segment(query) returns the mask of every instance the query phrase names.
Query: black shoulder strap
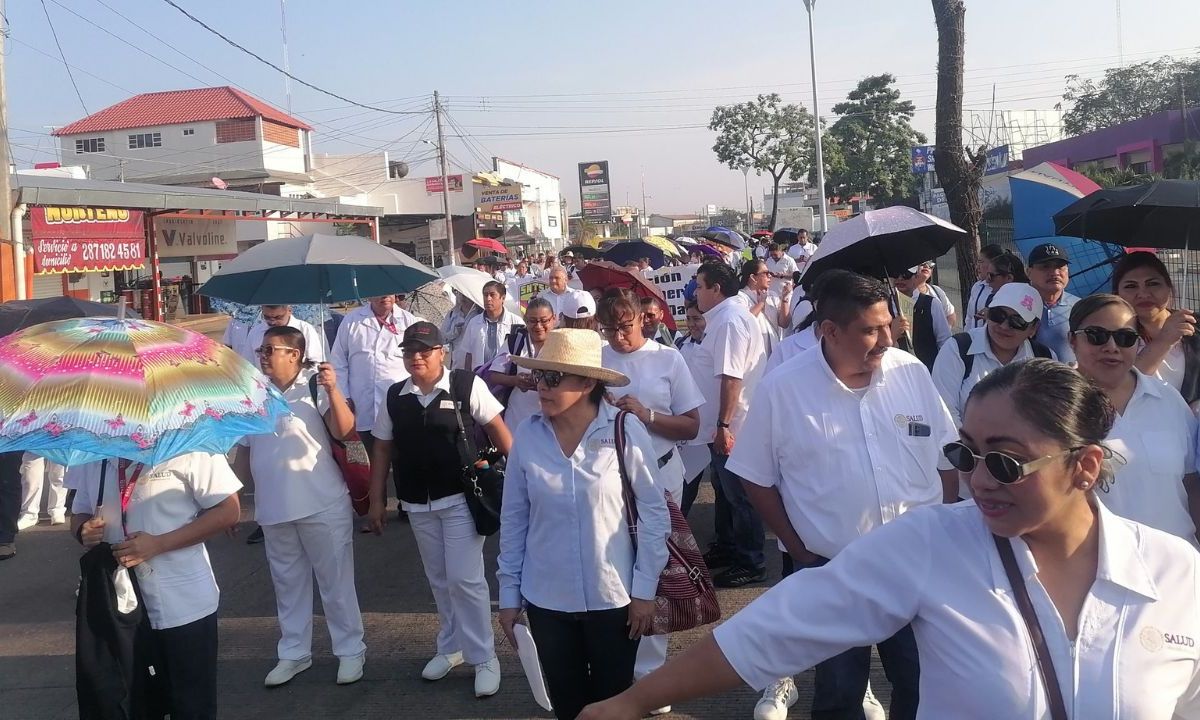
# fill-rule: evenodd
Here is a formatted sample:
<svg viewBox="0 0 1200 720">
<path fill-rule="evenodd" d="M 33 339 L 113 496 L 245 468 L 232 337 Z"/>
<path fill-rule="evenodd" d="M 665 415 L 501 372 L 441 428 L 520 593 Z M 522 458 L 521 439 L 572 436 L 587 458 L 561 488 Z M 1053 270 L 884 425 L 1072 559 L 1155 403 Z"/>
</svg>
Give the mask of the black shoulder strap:
<svg viewBox="0 0 1200 720">
<path fill-rule="evenodd" d="M 953 338 L 957 345 L 958 351 L 964 365 L 963 380 L 966 380 L 970 375 L 973 368 L 973 355 L 968 354 L 971 343 L 971 338 L 968 332 L 961 332 L 954 335 Z"/>
<path fill-rule="evenodd" d="M 511 330 L 507 339 L 507 345 L 509 354 L 516 357 L 523 349 L 527 342 L 527 328 L 523 325 L 518 325 Z"/>
<path fill-rule="evenodd" d="M 95 508 L 99 509 L 103 504 L 105 488 L 105 484 L 107 469 L 109 463 L 109 459 L 102 459 L 101 464 L 100 479 Z"/>
<path fill-rule="evenodd" d="M 1049 347 L 1031 338 L 1030 340 L 1032 353 L 1033 353 L 1034 357 L 1041 358 L 1046 358 L 1048 359 L 1052 357 L 1052 353 Z"/>
<path fill-rule="evenodd" d="M 471 372 L 461 369 L 454 369 L 450 371 L 450 394 L 452 399 L 469 408 L 469 403 L 473 384 L 476 376 Z"/>
<path fill-rule="evenodd" d="M 618 466 L 622 487 L 622 491 L 627 527 L 635 552 L 638 544 L 637 533 L 638 516 L 636 506 L 636 500 L 632 488 L 631 480 L 628 474 L 625 458 L 626 445 L 625 422 L 628 411 L 619 411 L 615 419 L 614 426 L 614 444 L 618 459 Z"/>
</svg>

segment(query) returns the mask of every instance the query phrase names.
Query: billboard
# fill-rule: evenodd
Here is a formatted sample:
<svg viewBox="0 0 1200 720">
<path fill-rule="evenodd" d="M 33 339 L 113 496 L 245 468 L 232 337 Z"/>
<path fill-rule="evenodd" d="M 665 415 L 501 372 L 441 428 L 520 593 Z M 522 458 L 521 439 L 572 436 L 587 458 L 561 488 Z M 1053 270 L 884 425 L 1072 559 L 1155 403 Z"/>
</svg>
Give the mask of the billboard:
<svg viewBox="0 0 1200 720">
<path fill-rule="evenodd" d="M 222 218 L 159 218 L 155 223 L 157 245 L 156 249 L 160 258 L 173 258 L 215 256 L 232 257 L 238 254 L 236 227 L 235 220 Z"/>
<path fill-rule="evenodd" d="M 142 212 L 128 209 L 34 206 L 30 211 L 35 274 L 72 273 L 137 269 L 145 266 L 145 238 Z"/>
<path fill-rule="evenodd" d="M 911 148 L 911 158 L 912 172 L 915 174 L 924 174 L 936 171 L 935 166 L 935 146 L 916 146 Z"/>
<path fill-rule="evenodd" d="M 1009 163 L 1010 145 L 1004 145 L 995 148 L 989 149 L 986 154 L 986 162 L 984 174 L 989 175 L 1007 172 Z"/>
<path fill-rule="evenodd" d="M 520 183 L 512 182 L 507 182 L 496 186 L 488 185 L 476 185 L 476 201 L 477 211 L 484 214 L 491 213 L 499 213 L 505 211 L 522 210 L 522 191 Z"/>
<path fill-rule="evenodd" d="M 590 221 L 603 222 L 610 222 L 612 215 L 611 193 L 608 161 L 578 163 L 581 201 L 581 210 L 583 218 Z"/>
<path fill-rule="evenodd" d="M 444 192 L 441 176 L 425 177 L 425 189 L 427 194 L 431 195 Z M 449 187 L 449 192 L 463 192 L 463 175 L 447 175 L 447 180 Z"/>
</svg>

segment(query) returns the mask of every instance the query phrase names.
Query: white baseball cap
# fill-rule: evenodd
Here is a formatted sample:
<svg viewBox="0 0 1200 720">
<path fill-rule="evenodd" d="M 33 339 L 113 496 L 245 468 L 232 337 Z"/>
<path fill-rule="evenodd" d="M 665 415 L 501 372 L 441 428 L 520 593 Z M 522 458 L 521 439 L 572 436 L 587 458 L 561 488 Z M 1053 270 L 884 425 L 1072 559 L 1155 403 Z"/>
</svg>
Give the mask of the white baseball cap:
<svg viewBox="0 0 1200 720">
<path fill-rule="evenodd" d="M 1041 318 L 1043 311 L 1043 302 L 1037 290 L 1027 283 L 1014 283 L 1006 283 L 997 291 L 989 303 L 989 307 L 1004 307 L 1013 310 L 1024 320 L 1028 322 Z"/>
<path fill-rule="evenodd" d="M 573 291 L 563 302 L 561 308 L 561 315 L 565 318 L 585 319 L 595 317 L 597 310 L 596 301 L 590 293 L 582 291 Z"/>
</svg>

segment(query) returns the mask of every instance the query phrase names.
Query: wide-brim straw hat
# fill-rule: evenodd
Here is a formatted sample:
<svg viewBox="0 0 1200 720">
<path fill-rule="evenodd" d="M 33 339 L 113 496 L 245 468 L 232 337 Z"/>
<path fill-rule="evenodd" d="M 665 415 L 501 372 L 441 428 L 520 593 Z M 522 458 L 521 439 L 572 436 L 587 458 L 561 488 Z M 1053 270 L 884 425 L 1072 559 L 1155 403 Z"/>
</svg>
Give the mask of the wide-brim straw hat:
<svg viewBox="0 0 1200 720">
<path fill-rule="evenodd" d="M 620 387 L 630 384 L 629 378 L 622 373 L 602 367 L 602 342 L 598 333 L 589 329 L 557 329 L 550 332 L 538 356 L 534 358 L 516 357 L 512 360 L 517 366 L 532 370 L 551 370 L 596 379 L 609 386 Z"/>
</svg>

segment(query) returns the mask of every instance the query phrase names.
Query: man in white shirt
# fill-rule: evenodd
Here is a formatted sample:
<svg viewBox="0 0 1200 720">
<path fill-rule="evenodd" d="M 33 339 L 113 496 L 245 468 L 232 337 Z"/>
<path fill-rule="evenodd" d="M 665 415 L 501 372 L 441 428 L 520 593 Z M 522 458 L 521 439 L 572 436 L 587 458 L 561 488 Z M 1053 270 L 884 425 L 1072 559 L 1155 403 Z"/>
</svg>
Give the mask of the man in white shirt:
<svg viewBox="0 0 1200 720">
<path fill-rule="evenodd" d="M 568 298 L 579 292 L 568 287 L 568 279 L 566 269 L 560 266 L 556 266 L 549 272 L 548 277 L 549 288 L 538 295 L 550 302 L 556 316 L 560 315 L 567 303 Z"/>
<path fill-rule="evenodd" d="M 735 299 L 738 293 L 738 276 L 727 266 L 711 263 L 701 266 L 697 273 L 696 300 L 707 322 L 704 338 L 694 357 L 696 379 L 706 400 L 700 409 L 700 424 L 697 441 L 709 441 L 712 458 L 714 489 L 717 497 L 716 528 L 717 540 L 704 556 L 710 568 L 725 567 L 730 569 L 715 576 L 714 583 L 722 587 L 739 587 L 765 579 L 764 532 L 761 520 L 746 496 L 741 480 L 725 467 L 740 431 L 766 361 L 766 350 L 759 324 L 744 304 Z"/>
<path fill-rule="evenodd" d="M 912 327 L 910 332 L 913 354 L 928 368 L 932 368 L 938 350 L 951 336 L 951 330 L 944 307 L 936 296 L 921 294 L 917 287 L 918 282 L 917 275 L 919 266 L 899 272 L 892 280 L 897 292 L 913 300 L 913 310 Z"/>
<path fill-rule="evenodd" d="M 468 322 L 460 339 L 465 357 L 463 368 L 473 372 L 478 367 L 490 364 L 497 354 L 505 350 L 505 340 L 513 327 L 524 324 L 523 319 L 504 308 L 506 292 L 503 284 L 493 281 L 485 284 L 483 288 L 483 313 L 475 316 Z"/>
<path fill-rule="evenodd" d="M 954 501 L 958 492 L 957 475 L 941 457 L 942 446 L 958 438 L 956 429 L 926 370 L 911 356 L 892 347 L 888 288 L 877 280 L 838 270 L 822 278 L 816 305 L 820 310 L 820 345 L 779 366 L 764 379 L 742 429 L 744 438 L 735 448 L 726 469 L 743 478 L 749 498 L 784 550 L 784 574 L 821 566 L 858 537 L 916 507 Z M 818 665 L 813 710 L 814 717 L 861 717 L 870 664 L 870 648 L 856 648 Z M 915 718 L 917 708 L 918 664 L 912 629 L 907 628 L 877 646 L 893 688 L 890 718 Z M 755 716 L 779 717 L 797 698 L 791 677 L 766 689 Z"/>
<path fill-rule="evenodd" d="M 451 296 L 456 298 L 454 306 L 442 321 L 440 331 L 450 349 L 449 354 L 451 362 L 450 366 L 454 368 L 464 367 L 465 362 L 465 345 L 461 340 L 467 323 L 483 310 L 470 298 L 450 289 Z"/>
<path fill-rule="evenodd" d="M 769 290 L 771 294 L 782 297 L 785 282 L 791 284 L 794 279 L 794 273 L 798 271 L 798 265 L 794 259 L 785 254 L 785 245 L 777 244 L 770 247 L 769 255 L 765 260 L 767 268 L 770 272 L 772 278 Z"/>
<path fill-rule="evenodd" d="M 254 353 L 255 349 L 261 346 L 264 334 L 269 327 L 289 326 L 300 330 L 304 336 L 307 347 L 305 359 L 314 362 L 324 362 L 326 357 L 322 335 L 314 326 L 293 316 L 291 305 L 263 305 L 262 310 L 262 319 L 253 326 L 248 333 L 243 347 L 238 351 L 246 360 L 257 366 L 258 360 Z"/>
<path fill-rule="evenodd" d="M 811 242 L 808 231 L 802 228 L 797 231 L 797 239 L 795 243 L 788 248 L 787 253 L 797 264 L 802 269 L 807 263 L 818 249 L 817 245 Z"/>
</svg>

